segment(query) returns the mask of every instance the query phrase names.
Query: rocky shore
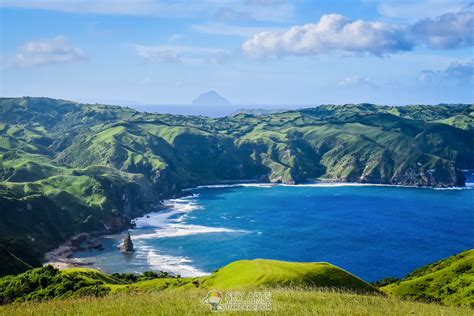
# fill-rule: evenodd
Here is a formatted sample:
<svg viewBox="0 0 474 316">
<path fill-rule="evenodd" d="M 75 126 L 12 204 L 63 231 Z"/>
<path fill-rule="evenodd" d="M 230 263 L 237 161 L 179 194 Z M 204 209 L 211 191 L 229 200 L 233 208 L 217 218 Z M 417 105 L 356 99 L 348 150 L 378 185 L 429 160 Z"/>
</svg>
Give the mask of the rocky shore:
<svg viewBox="0 0 474 316">
<path fill-rule="evenodd" d="M 74 253 L 78 251 L 84 251 L 97 249 L 98 250 L 103 250 L 103 248 L 97 237 L 101 235 L 97 233 L 95 234 L 81 233 L 74 236 L 68 240 L 63 244 L 57 248 L 45 254 L 45 258 L 46 262 L 45 264 L 49 264 L 59 269 L 74 267 L 91 265 L 94 262 L 84 262 L 74 258 L 72 258 Z"/>
</svg>

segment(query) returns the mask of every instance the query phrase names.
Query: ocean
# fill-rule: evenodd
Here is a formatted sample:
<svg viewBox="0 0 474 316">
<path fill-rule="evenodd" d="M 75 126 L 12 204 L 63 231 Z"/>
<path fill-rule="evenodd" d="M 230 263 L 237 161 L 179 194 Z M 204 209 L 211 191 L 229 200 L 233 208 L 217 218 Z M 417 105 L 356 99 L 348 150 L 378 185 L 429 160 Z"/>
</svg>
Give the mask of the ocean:
<svg viewBox="0 0 474 316">
<path fill-rule="evenodd" d="M 123 254 L 116 250 L 124 234 L 111 235 L 100 238 L 105 250 L 97 250 L 77 252 L 74 257 L 106 272 L 142 272 L 148 270 L 161 270 L 184 276 L 197 276 L 207 274 L 235 260 L 261 258 L 304 262 L 325 261 L 340 267 L 368 281 L 374 281 L 387 277 L 402 277 L 414 269 L 470 248 L 474 248 L 474 183 L 465 188 L 440 189 L 348 184 L 311 184 L 294 186 L 257 184 L 209 186 L 188 190 L 189 196 L 167 201 L 167 209 L 136 219 L 136 227 L 130 231 L 136 250 L 133 254 Z"/>
</svg>

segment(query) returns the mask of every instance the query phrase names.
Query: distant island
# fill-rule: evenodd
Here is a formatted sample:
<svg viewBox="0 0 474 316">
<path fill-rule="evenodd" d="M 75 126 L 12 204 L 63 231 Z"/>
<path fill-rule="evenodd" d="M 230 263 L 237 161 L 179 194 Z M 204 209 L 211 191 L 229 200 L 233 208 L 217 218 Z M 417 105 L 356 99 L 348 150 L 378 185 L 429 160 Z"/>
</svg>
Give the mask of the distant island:
<svg viewBox="0 0 474 316">
<path fill-rule="evenodd" d="M 226 99 L 220 95 L 215 91 L 212 90 L 202 94 L 197 98 L 192 101 L 192 105 L 209 106 L 227 106 L 232 104 Z"/>
</svg>

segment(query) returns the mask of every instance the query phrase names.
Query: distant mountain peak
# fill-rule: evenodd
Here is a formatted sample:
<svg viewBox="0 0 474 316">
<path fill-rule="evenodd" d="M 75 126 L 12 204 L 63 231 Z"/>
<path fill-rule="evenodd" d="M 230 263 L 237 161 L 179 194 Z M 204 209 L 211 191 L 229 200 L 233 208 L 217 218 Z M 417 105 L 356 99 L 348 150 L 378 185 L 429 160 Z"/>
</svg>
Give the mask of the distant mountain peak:
<svg viewBox="0 0 474 316">
<path fill-rule="evenodd" d="M 226 99 L 213 90 L 207 92 L 202 94 L 197 98 L 192 101 L 193 106 L 194 105 L 209 105 L 216 106 L 231 105 L 231 103 Z"/>
</svg>

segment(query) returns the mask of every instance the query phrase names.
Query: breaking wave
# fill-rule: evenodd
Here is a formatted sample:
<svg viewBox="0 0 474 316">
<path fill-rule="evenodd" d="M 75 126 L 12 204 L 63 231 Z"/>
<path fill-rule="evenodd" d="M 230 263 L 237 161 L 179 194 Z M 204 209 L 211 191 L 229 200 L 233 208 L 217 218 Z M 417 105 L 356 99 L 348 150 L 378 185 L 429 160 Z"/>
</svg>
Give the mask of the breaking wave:
<svg viewBox="0 0 474 316">
<path fill-rule="evenodd" d="M 190 197 L 168 200 L 164 204 L 168 209 L 164 211 L 149 214 L 135 220 L 136 228 L 146 232 L 133 234 L 133 239 L 138 241 L 137 246 L 139 252 L 145 255 L 149 266 L 156 270 L 160 270 L 185 277 L 195 277 L 208 274 L 191 265 L 192 260 L 186 257 L 169 255 L 160 253 L 156 248 L 147 244 L 147 240 L 163 238 L 170 238 L 201 234 L 226 233 L 248 233 L 248 231 L 232 229 L 221 227 L 215 227 L 187 224 L 186 219 L 189 213 L 201 209 L 201 206 L 197 203 L 196 199 L 199 195 L 195 194 Z"/>
</svg>

